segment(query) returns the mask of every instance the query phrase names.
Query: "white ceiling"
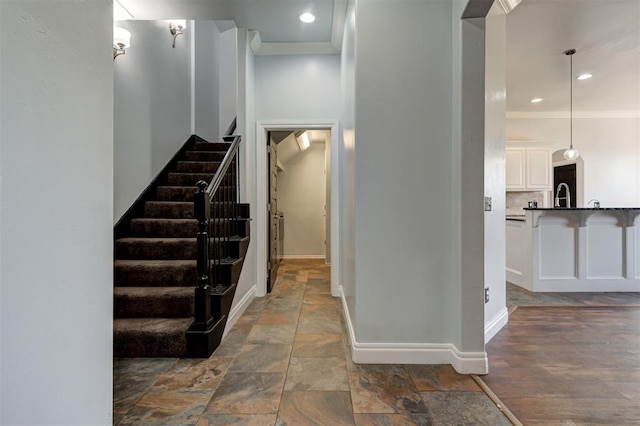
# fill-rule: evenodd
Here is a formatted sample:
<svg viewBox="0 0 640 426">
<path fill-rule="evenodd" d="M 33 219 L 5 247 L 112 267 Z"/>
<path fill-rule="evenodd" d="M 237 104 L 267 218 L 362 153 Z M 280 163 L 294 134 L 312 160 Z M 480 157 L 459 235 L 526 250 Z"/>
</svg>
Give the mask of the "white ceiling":
<svg viewBox="0 0 640 426">
<path fill-rule="evenodd" d="M 319 53 L 338 54 L 341 45 L 344 20 L 346 13 L 346 0 L 115 0 L 127 10 L 133 19 L 154 20 L 179 19 L 234 21 L 238 27 L 257 31 L 259 35 L 252 45 L 257 54 L 290 54 Z M 312 12 L 317 17 L 313 23 L 305 24 L 298 19 L 302 12 Z"/>
<path fill-rule="evenodd" d="M 574 112 L 613 111 L 640 111 L 640 0 L 524 0 L 507 17 L 507 111 L 569 111 L 569 57 L 562 53 L 573 47 L 578 51 L 573 57 L 574 76 L 587 72 L 593 74 L 593 78 L 583 81 L 573 80 Z M 544 98 L 542 103 L 532 104 L 530 100 L 536 97 Z"/>
<path fill-rule="evenodd" d="M 507 111 L 548 112 L 569 111 L 569 59 L 562 52 L 571 48 L 578 49 L 573 58 L 575 74 L 590 72 L 595 76 L 587 81 L 574 81 L 574 112 L 587 111 L 640 111 L 640 0 L 523 0 L 507 17 Z M 238 27 L 259 31 L 251 45 L 258 54 L 339 53 L 347 0 L 116 0 L 130 12 L 134 19 L 156 19 L 233 20 Z M 317 18 L 313 24 L 302 24 L 297 17 L 304 11 L 313 11 Z M 536 96 L 544 99 L 542 103 L 531 105 L 530 100 Z"/>
</svg>

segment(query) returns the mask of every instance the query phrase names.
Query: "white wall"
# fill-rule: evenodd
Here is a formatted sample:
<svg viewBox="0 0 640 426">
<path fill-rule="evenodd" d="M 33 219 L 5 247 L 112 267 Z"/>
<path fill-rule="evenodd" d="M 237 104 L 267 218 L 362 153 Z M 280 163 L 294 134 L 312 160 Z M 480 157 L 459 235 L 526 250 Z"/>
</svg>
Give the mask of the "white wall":
<svg viewBox="0 0 640 426">
<path fill-rule="evenodd" d="M 238 38 L 237 42 L 238 50 L 237 54 L 238 88 L 236 96 L 237 110 L 237 125 L 236 134 L 241 135 L 242 139 L 240 147 L 240 193 L 241 201 L 250 204 L 250 215 L 253 220 L 251 224 L 251 240 L 240 277 L 233 303 L 232 312 L 236 314 L 227 324 L 227 329 L 229 329 L 245 307 L 241 304 L 250 301 L 254 294 L 256 287 L 256 210 L 255 153 L 255 58 L 250 48 L 246 30 L 238 29 L 237 34 Z"/>
<path fill-rule="evenodd" d="M 452 175 L 451 129 L 452 69 L 451 20 L 451 1 L 402 2 L 388 1 L 359 2 L 356 21 L 355 131 L 355 233 L 356 337 L 359 342 L 398 343 L 450 342 L 457 329 L 456 318 L 459 313 L 455 306 L 444 303 L 452 289 L 452 193 L 446 183 Z M 379 31 L 390 27 L 392 31 Z"/>
<path fill-rule="evenodd" d="M 326 199 L 325 156 L 325 143 L 319 143 L 313 142 L 307 150 L 299 153 L 283 165 L 284 170 L 278 172 L 278 192 L 277 196 L 278 210 L 284 212 L 284 250 L 282 254 L 286 257 L 319 257 L 324 258 L 325 254 L 326 225 L 324 210 Z"/>
<path fill-rule="evenodd" d="M 299 56 L 257 56 L 256 61 L 256 120 L 275 119 L 293 120 L 306 119 L 318 119 L 337 118 L 340 106 L 340 57 L 336 55 L 303 55 Z"/>
<path fill-rule="evenodd" d="M 486 38 L 485 49 L 485 152 L 484 179 L 485 195 L 492 197 L 492 212 L 484 212 L 484 275 L 485 287 L 489 289 L 489 301 L 485 306 L 485 343 L 507 323 L 508 315 L 506 304 L 506 242 L 505 211 L 506 207 L 505 158 L 505 119 L 506 97 L 506 14 L 498 3 L 494 3 L 490 12 L 485 21 Z"/>
<path fill-rule="evenodd" d="M 596 113 L 591 113 L 591 118 L 573 118 L 573 142 L 584 162 L 584 202 L 597 198 L 603 207 L 640 207 L 640 118 L 604 118 Z M 557 118 L 536 118 L 532 116 L 525 118 L 511 118 L 518 115 L 508 113 L 506 125 L 507 140 L 553 141 L 552 151 L 564 149 L 569 146 L 569 116 Z"/>
<path fill-rule="evenodd" d="M 195 54 L 193 60 L 195 64 L 194 73 L 195 77 L 194 88 L 195 118 L 195 134 L 211 142 L 218 141 L 221 133 L 220 127 L 228 126 L 228 123 L 220 125 L 218 112 L 220 99 L 219 81 L 220 75 L 219 67 L 220 43 L 220 35 L 214 21 L 195 21 L 192 28 L 195 33 Z"/>
<path fill-rule="evenodd" d="M 187 27 L 184 35 L 178 37 L 175 49 L 171 47 L 172 39 L 165 21 L 121 21 L 117 24 L 131 31 L 131 45 L 126 54 L 114 60 L 114 111 L 115 117 L 114 160 L 114 223 L 118 220 L 189 137 L 191 133 L 191 72 L 190 65 L 191 37 L 187 32 L 194 29 Z"/>
<path fill-rule="evenodd" d="M 0 130 L 0 260 L 0 424 L 63 424 L 68 425 L 111 424 L 112 388 L 113 118 L 112 7 L 109 1 L 7 1 L 0 2 L 0 80 L 2 123 Z"/>
</svg>

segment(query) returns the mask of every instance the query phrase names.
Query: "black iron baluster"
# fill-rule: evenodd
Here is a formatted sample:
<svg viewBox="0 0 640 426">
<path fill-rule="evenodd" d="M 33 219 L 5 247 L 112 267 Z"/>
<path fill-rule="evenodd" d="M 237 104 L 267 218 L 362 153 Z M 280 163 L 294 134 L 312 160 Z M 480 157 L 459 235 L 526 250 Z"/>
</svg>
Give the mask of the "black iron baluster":
<svg viewBox="0 0 640 426">
<path fill-rule="evenodd" d="M 194 320 L 187 332 L 187 354 L 191 357 L 198 357 L 209 356 L 209 339 L 206 334 L 213 327 L 214 321 L 211 315 L 211 288 L 209 284 L 210 265 L 209 250 L 209 225 L 210 221 L 209 196 L 206 191 L 208 184 L 204 180 L 197 183 L 198 191 L 194 197 L 194 215 L 197 220 L 197 285 L 194 291 L 195 302 L 194 307 Z"/>
</svg>

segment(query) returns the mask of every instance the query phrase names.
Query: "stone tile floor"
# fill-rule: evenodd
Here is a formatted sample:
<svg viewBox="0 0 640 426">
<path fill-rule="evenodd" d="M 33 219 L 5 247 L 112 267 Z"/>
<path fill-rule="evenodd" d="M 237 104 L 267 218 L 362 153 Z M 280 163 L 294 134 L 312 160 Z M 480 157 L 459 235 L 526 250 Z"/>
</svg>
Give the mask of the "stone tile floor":
<svg viewBox="0 0 640 426">
<path fill-rule="evenodd" d="M 253 301 L 209 359 L 154 358 L 118 359 L 114 360 L 114 424 L 123 425 L 332 425 L 510 425 L 507 419 L 470 376 L 458 375 L 451 366 L 405 365 L 356 365 L 352 361 L 338 301 L 330 295 L 330 268 L 320 261 L 290 260 L 281 264 L 277 281 L 270 296 Z"/>
</svg>

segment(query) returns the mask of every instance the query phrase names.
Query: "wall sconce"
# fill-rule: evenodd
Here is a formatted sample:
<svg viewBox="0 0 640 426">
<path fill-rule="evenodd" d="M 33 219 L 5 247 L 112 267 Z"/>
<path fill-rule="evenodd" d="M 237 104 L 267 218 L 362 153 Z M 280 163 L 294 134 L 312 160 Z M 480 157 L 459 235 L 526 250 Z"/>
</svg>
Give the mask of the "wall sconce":
<svg viewBox="0 0 640 426">
<path fill-rule="evenodd" d="M 169 26 L 170 32 L 173 36 L 173 42 L 172 47 L 175 48 L 175 43 L 178 36 L 183 34 L 184 30 L 186 27 L 186 20 L 171 20 Z"/>
<path fill-rule="evenodd" d="M 113 34 L 113 59 L 120 55 L 125 55 L 125 49 L 130 47 L 131 33 L 127 30 L 123 28 L 119 27 L 114 27 Z"/>
<path fill-rule="evenodd" d="M 307 131 L 304 132 L 295 138 L 298 144 L 301 151 L 303 151 L 310 147 L 310 143 L 309 136 Z"/>
</svg>

